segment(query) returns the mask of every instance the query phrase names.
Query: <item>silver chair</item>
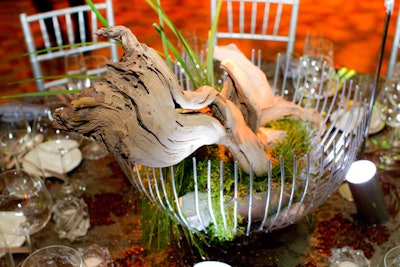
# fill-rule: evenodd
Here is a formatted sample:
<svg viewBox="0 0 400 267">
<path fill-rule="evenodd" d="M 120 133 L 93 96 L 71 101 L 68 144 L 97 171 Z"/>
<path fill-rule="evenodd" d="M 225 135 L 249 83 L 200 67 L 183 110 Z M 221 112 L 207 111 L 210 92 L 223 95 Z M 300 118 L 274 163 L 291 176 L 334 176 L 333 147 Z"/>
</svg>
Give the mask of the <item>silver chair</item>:
<svg viewBox="0 0 400 267">
<path fill-rule="evenodd" d="M 118 53 L 116 43 L 112 40 L 98 40 L 98 36 L 94 33 L 97 29 L 103 27 L 96 15 L 91 9 L 89 5 L 78 6 L 31 15 L 20 14 L 20 19 L 34 77 L 39 91 L 42 91 L 55 86 L 67 84 L 66 78 L 47 80 L 43 72 L 45 63 L 50 61 L 63 60 L 64 56 L 71 52 L 72 48 L 75 52 L 86 53 L 97 50 L 108 50 L 111 61 L 118 61 Z M 105 0 L 104 3 L 95 4 L 96 9 L 104 16 L 110 26 L 114 26 L 114 18 L 112 0 Z M 86 32 L 90 32 L 90 36 L 87 36 Z M 74 24 L 77 21 L 79 25 Z"/>
<path fill-rule="evenodd" d="M 218 45 L 218 39 L 248 39 L 269 41 L 286 42 L 287 46 L 286 52 L 290 54 L 293 50 L 295 39 L 299 6 L 299 0 L 223 0 L 218 27 L 215 38 L 215 45 Z M 288 31 L 283 29 L 282 15 L 290 13 L 290 23 Z M 216 14 L 217 0 L 211 0 L 211 20 L 212 22 Z"/>
<path fill-rule="evenodd" d="M 399 9 L 395 29 L 395 34 L 393 40 L 390 57 L 388 65 L 387 76 L 387 78 L 390 78 L 392 75 L 395 65 L 397 61 L 397 57 L 398 51 L 400 48 L 400 7 Z"/>
</svg>

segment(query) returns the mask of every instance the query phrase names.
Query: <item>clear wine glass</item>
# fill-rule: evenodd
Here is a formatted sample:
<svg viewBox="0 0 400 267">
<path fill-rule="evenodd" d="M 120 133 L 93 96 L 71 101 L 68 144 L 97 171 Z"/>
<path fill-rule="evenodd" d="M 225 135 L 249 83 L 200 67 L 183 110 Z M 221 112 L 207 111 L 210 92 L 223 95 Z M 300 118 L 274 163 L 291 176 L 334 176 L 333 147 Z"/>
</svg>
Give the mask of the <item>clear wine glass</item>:
<svg viewBox="0 0 400 267">
<path fill-rule="evenodd" d="M 40 165 L 44 176 L 47 177 L 54 177 L 62 181 L 61 183 L 57 182 L 52 183 L 49 188 L 54 198 L 62 198 L 68 195 L 81 196 L 86 189 L 85 185 L 81 180 L 70 177 L 68 173 L 77 167 L 80 163 L 82 159 L 82 153 L 80 148 L 83 138 L 80 134 L 60 130 L 53 128 L 49 128 L 43 138 L 43 142 L 42 142 L 36 146 L 36 151 L 38 155 Z"/>
<path fill-rule="evenodd" d="M 82 257 L 78 251 L 70 247 L 61 245 L 52 245 L 37 250 L 28 256 L 24 261 L 20 267 L 87 267 L 83 261 Z"/>
<path fill-rule="evenodd" d="M 397 169 L 399 168 L 400 160 L 400 80 L 389 79 L 386 83 L 382 91 L 378 95 L 376 102 L 376 107 L 382 119 L 386 122 L 387 128 L 387 142 L 390 146 L 385 149 L 379 151 L 375 153 L 375 161 L 379 168 L 388 170 Z"/>
<path fill-rule="evenodd" d="M 32 132 L 32 128 L 29 122 L 26 117 L 23 109 L 20 102 L 11 102 L 7 104 L 7 112 L 3 112 L 1 116 L 2 126 L 0 133 L 0 143 L 1 149 L 3 156 L 3 169 L 10 169 L 14 167 L 18 169 L 21 167 L 19 159 L 21 156 L 33 146 Z"/>
<path fill-rule="evenodd" d="M 64 58 L 65 62 L 65 71 L 68 76 L 67 88 L 70 90 L 83 89 L 85 85 L 86 67 L 84 64 L 83 56 L 82 52 L 80 52 L 74 49 L 71 49 L 66 55 Z"/>
<path fill-rule="evenodd" d="M 19 236 L 25 236 L 28 253 L 31 249 L 30 236 L 45 227 L 51 217 L 53 204 L 52 197 L 40 178 L 29 174 L 22 170 L 16 170 L 14 169 L 5 171 L 0 174 L 0 228 L 4 234 Z"/>
<path fill-rule="evenodd" d="M 303 55 L 299 62 L 298 78 L 293 80 L 297 93 L 300 93 L 306 97 L 310 98 L 311 100 L 320 99 L 330 92 L 333 78 L 335 74 L 333 52 L 333 46 L 332 42 L 320 36 L 308 35 L 306 39 L 306 43 Z"/>
<path fill-rule="evenodd" d="M 59 179 L 48 184 L 52 196 L 56 198 L 61 198 L 70 195 L 80 196 L 86 190 L 84 183 L 78 179 L 73 179 L 67 174 L 79 165 L 82 159 L 82 153 L 80 148 L 83 138 L 80 134 L 76 133 L 59 130 L 54 128 L 52 124 L 53 120 L 52 114 L 55 109 L 52 107 L 44 107 L 38 114 L 33 127 L 36 142 L 34 149 L 26 154 L 24 158 L 24 168 L 31 173 L 38 174 L 44 178 L 51 177 Z"/>
<path fill-rule="evenodd" d="M 14 167 L 14 165 L 16 169 L 21 169 L 20 156 L 21 156 L 32 147 L 32 138 L 31 134 L 23 130 L 15 130 L 11 129 L 3 133 L 0 137 L 0 142 L 2 151 L 6 162 L 5 165 L 5 169 L 10 169 Z"/>
<path fill-rule="evenodd" d="M 86 73 L 88 77 L 85 81 L 84 87 L 89 88 L 94 85 L 92 84 L 101 78 L 107 70 L 105 66 L 107 59 L 104 55 L 86 55 L 83 60 L 86 67 Z M 95 160 L 100 159 L 108 155 L 108 152 L 105 146 L 101 143 L 97 141 L 89 138 L 87 144 L 82 147 L 82 151 L 84 159 Z"/>
<path fill-rule="evenodd" d="M 32 127 L 32 133 L 34 137 L 34 141 L 35 141 L 34 145 L 41 143 L 42 141 L 50 134 L 48 133 L 53 131 L 53 113 L 56 109 L 65 107 L 68 103 L 65 101 L 58 100 L 56 101 L 51 101 L 45 104 L 47 105 L 42 107 L 38 110 Z"/>
</svg>

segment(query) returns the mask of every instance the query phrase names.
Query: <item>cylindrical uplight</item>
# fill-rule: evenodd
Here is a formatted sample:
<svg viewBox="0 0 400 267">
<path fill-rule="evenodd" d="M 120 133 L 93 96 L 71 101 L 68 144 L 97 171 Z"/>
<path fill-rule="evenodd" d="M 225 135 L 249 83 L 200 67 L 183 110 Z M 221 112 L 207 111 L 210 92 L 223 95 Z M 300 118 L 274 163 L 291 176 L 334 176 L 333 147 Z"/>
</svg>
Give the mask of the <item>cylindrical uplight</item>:
<svg viewBox="0 0 400 267">
<path fill-rule="evenodd" d="M 382 224 L 388 220 L 388 215 L 377 173 L 377 168 L 373 162 L 366 160 L 360 160 L 353 163 L 345 177 L 348 182 L 357 210 L 359 217 L 373 224 L 377 223 Z"/>
<path fill-rule="evenodd" d="M 198 263 L 197 263 L 192 267 L 230 267 L 232 266 L 225 263 L 216 261 L 203 261 Z"/>
</svg>

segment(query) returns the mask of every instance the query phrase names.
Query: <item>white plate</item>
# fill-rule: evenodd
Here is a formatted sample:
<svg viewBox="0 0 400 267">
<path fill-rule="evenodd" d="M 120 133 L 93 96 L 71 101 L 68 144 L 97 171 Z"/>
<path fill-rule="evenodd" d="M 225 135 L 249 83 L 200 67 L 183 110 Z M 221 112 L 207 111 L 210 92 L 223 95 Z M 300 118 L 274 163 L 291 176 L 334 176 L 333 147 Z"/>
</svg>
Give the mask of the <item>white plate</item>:
<svg viewBox="0 0 400 267">
<path fill-rule="evenodd" d="M 8 245 L 10 248 L 14 247 L 18 247 L 22 246 L 25 241 L 25 236 L 8 234 L 8 232 L 12 232 L 12 228 L 13 226 L 17 226 L 22 223 L 26 220 L 26 216 L 16 216 L 14 212 L 11 212 L 3 211 L 1 212 L 0 213 L 0 229 L 3 233 Z M 0 257 L 2 256 L 4 255 L 0 255 Z"/>
<path fill-rule="evenodd" d="M 348 120 L 350 119 L 350 115 L 352 115 L 355 119 L 357 116 L 362 117 L 357 114 L 362 111 L 361 108 L 355 108 L 353 112 L 344 110 L 345 109 L 340 109 L 336 111 L 332 112 L 331 116 L 330 117 L 330 121 L 335 123 L 335 127 L 336 127 L 343 131 L 347 125 Z M 385 124 L 385 123 L 381 118 L 378 110 L 374 108 L 373 108 L 371 116 L 371 122 L 370 122 L 368 134 L 374 134 L 380 131 L 384 128 Z M 354 129 L 358 126 L 359 122 L 354 119 L 351 120 L 352 123 L 351 128 Z"/>
<path fill-rule="evenodd" d="M 78 166 L 82 160 L 82 154 L 79 148 L 74 148 L 77 146 L 77 142 L 73 140 L 61 140 L 55 141 L 48 141 L 40 144 L 34 149 L 33 149 L 26 154 L 22 163 L 24 170 L 31 174 L 38 175 L 42 175 L 41 168 L 42 162 L 45 170 L 44 177 L 53 177 L 54 173 L 59 174 L 63 173 L 63 168 L 61 160 L 61 156 L 57 152 L 60 146 L 67 150 L 72 148 L 72 149 L 65 154 L 63 158 L 64 171 L 68 172 L 72 170 Z"/>
<path fill-rule="evenodd" d="M 369 134 L 373 134 L 377 133 L 382 130 L 385 126 L 385 121 L 381 119 L 381 113 L 378 109 L 374 108 L 373 108 L 371 116 L 371 119 L 369 127 Z"/>
</svg>

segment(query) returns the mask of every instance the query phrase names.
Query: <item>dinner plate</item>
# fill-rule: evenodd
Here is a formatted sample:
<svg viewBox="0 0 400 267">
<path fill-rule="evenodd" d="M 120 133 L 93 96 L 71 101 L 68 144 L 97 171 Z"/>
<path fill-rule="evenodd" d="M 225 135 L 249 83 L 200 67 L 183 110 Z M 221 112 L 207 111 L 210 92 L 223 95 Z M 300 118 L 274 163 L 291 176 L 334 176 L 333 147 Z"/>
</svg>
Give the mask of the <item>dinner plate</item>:
<svg viewBox="0 0 400 267">
<path fill-rule="evenodd" d="M 385 121 L 381 119 L 381 113 L 378 109 L 374 108 L 373 108 L 371 116 L 371 119 L 369 127 L 369 134 L 374 134 L 379 132 L 383 129 L 385 125 Z"/>
<path fill-rule="evenodd" d="M 66 173 L 72 170 L 78 166 L 82 160 L 82 154 L 79 148 L 77 148 L 77 142 L 74 140 L 54 140 L 41 143 L 35 148 L 31 150 L 25 155 L 22 163 L 23 169 L 27 172 L 31 174 L 38 175 L 43 175 L 41 170 L 42 162 L 44 165 L 44 177 L 52 177 L 56 174 L 62 174 L 62 170 L 63 168 L 61 160 L 61 156 L 57 152 L 60 146 L 68 151 L 63 157 L 63 163 Z M 68 149 L 72 149 L 69 152 Z"/>
<path fill-rule="evenodd" d="M 362 110 L 361 108 L 355 108 L 352 114 L 350 110 L 340 109 L 336 111 L 332 112 L 331 116 L 330 117 L 330 121 L 335 123 L 335 127 L 336 127 L 343 131 L 347 125 L 347 123 L 351 116 L 356 117 L 354 116 L 359 116 L 358 114 L 363 111 Z M 371 116 L 371 120 L 370 122 L 368 134 L 373 134 L 377 133 L 383 129 L 386 123 L 382 120 L 378 110 L 375 108 L 373 108 Z M 350 125 L 351 129 L 355 129 L 358 125 L 360 121 L 352 120 L 352 125 Z"/>
<path fill-rule="evenodd" d="M 22 215 L 23 216 L 16 216 L 14 212 L 6 211 L 1 211 L 0 214 L 0 230 L 2 231 L 3 235 L 6 240 L 8 245 L 10 248 L 14 247 L 18 247 L 22 246 L 25 241 L 25 236 L 21 235 L 13 235 L 7 233 L 12 231 L 11 227 L 18 225 L 22 223 L 26 220 L 26 217 Z M 0 254 L 0 257 L 4 256 Z"/>
</svg>

